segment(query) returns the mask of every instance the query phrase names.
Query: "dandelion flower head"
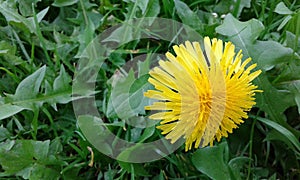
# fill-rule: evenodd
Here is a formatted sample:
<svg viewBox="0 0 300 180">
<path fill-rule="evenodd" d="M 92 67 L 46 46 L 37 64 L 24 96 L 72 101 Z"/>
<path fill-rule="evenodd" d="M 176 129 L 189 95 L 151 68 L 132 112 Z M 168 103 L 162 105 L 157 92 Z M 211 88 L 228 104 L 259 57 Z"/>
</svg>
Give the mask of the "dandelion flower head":
<svg viewBox="0 0 300 180">
<path fill-rule="evenodd" d="M 242 61 L 242 50 L 235 54 L 235 47 L 231 42 L 223 43 L 223 40 L 205 38 L 203 52 L 199 42 L 191 42 L 187 41 L 183 44 L 172 46 L 176 56 L 168 52 L 166 53 L 167 61 L 160 60 L 159 65 L 150 71 L 150 77 L 148 81 L 154 86 L 155 90 L 149 90 L 144 93 L 145 96 L 157 100 L 152 104 L 144 108 L 147 110 L 153 110 L 158 111 L 150 116 L 151 119 L 157 120 L 161 120 L 157 128 L 173 143 L 183 137 L 185 140 L 185 151 L 189 150 L 193 147 L 197 148 L 207 146 L 208 144 L 212 145 L 214 140 L 220 141 L 222 137 L 226 137 L 236 128 L 248 118 L 247 112 L 255 105 L 255 92 L 260 92 L 252 82 L 261 72 L 261 70 L 253 71 L 257 64 L 251 64 L 251 58 Z"/>
</svg>

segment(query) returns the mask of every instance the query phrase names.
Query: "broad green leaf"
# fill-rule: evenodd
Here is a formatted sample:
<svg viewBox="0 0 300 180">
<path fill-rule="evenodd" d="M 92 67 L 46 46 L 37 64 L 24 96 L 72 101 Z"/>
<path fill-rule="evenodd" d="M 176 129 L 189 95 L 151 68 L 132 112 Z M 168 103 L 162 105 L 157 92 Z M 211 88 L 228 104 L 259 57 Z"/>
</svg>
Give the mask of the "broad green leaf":
<svg viewBox="0 0 300 180">
<path fill-rule="evenodd" d="M 135 116 L 137 113 L 134 112 L 130 106 L 129 99 L 129 89 L 134 82 L 135 78 L 134 75 L 133 70 L 130 70 L 125 78 L 121 76 L 115 77 L 119 79 L 114 80 L 111 95 L 108 102 L 106 116 L 111 117 L 117 115 L 119 118 L 124 119 Z"/>
<path fill-rule="evenodd" d="M 126 21 L 127 20 L 131 20 L 135 18 L 154 17 L 156 17 L 159 12 L 160 7 L 159 4 L 158 0 L 151 0 L 153 1 L 145 0 L 126 0 L 124 1 L 128 3 L 128 6 L 125 8 L 127 12 L 125 15 L 124 13 Z"/>
<path fill-rule="evenodd" d="M 284 78 L 279 78 L 278 80 L 277 87 L 281 89 L 287 90 L 288 91 L 294 95 L 294 102 L 291 102 L 291 106 L 295 104 L 295 102 L 298 107 L 298 111 L 300 115 L 300 78 L 294 79 L 295 76 L 289 76 L 290 78 L 283 81 L 281 80 Z M 298 70 L 292 66 L 296 64 L 292 63 L 288 65 L 290 66 L 289 70 L 293 71 L 294 70 Z M 299 76 L 299 71 L 296 71 L 291 74 L 291 75 L 296 74 L 294 75 Z M 300 67 L 298 66 L 297 68 L 299 69 Z"/>
<path fill-rule="evenodd" d="M 78 0 L 55 0 L 54 3 L 52 3 L 53 6 L 60 7 L 69 6 L 74 4 L 78 2 Z"/>
<path fill-rule="evenodd" d="M 284 120 L 283 116 L 283 112 L 289 107 L 294 104 L 290 103 L 293 102 L 293 95 L 291 92 L 285 91 L 281 91 L 275 88 L 269 81 L 266 76 L 266 74 L 263 74 L 255 81 L 259 83 L 258 84 L 259 88 L 265 91 L 261 94 L 256 95 L 256 101 L 258 106 L 269 115 L 271 119 L 278 122 L 283 125 L 287 127 L 289 126 Z"/>
<path fill-rule="evenodd" d="M 107 109 L 107 116 L 110 117 L 117 115 L 120 119 L 127 119 L 135 116 L 139 114 L 145 114 L 144 106 L 149 104 L 150 99 L 143 96 L 143 93 L 152 87 L 148 82 L 148 74 L 143 75 L 135 79 L 133 70 L 131 69 L 127 75 L 123 75 L 115 76 L 112 85 L 112 90 L 110 98 L 108 102 Z M 139 70 L 143 70 L 140 67 Z M 141 73 L 144 74 L 145 72 Z"/>
<path fill-rule="evenodd" d="M 60 72 L 59 76 L 55 79 L 53 86 L 53 90 L 56 91 L 65 91 L 70 89 L 70 87 L 71 77 L 67 74 L 63 65 L 61 65 Z"/>
<path fill-rule="evenodd" d="M 236 4 L 236 6 L 239 5 L 237 6 L 239 7 L 235 7 L 234 12 L 237 18 L 238 17 L 239 17 L 241 13 L 244 8 L 250 8 L 251 6 L 251 0 L 240 0 L 236 1 L 233 1 L 232 4 Z M 239 3 L 236 3 L 237 2 Z"/>
<path fill-rule="evenodd" d="M 153 126 L 145 128 L 142 134 L 139 138 L 139 141 L 137 142 L 141 142 L 140 143 L 144 141 L 150 137 L 154 134 L 156 128 L 154 127 L 156 126 Z"/>
<path fill-rule="evenodd" d="M 17 0 L 19 4 L 19 8 L 20 12 L 24 17 L 33 16 L 32 5 L 32 3 L 36 5 L 38 1 L 39 2 L 42 0 L 25 0 L 27 1 L 21 0 Z"/>
<path fill-rule="evenodd" d="M 217 146 L 202 148 L 203 149 L 198 149 L 192 156 L 192 162 L 198 171 L 205 174 L 212 179 L 217 180 L 227 179 L 231 179 L 230 171 L 229 167 L 226 162 L 224 162 L 225 157 L 223 156 L 228 156 L 228 154 L 224 154 L 225 149 L 227 145 L 226 143 L 222 143 Z"/>
<path fill-rule="evenodd" d="M 54 80 L 53 87 L 50 87 L 52 86 L 48 84 L 46 87 L 46 91 L 45 96 L 50 96 L 54 95 L 53 98 L 48 99 L 47 102 L 52 105 L 55 110 L 57 110 L 56 105 L 57 103 L 64 104 L 68 103 L 68 102 L 72 101 L 72 97 L 71 96 L 72 92 L 72 88 L 70 84 L 71 80 L 71 77 L 67 74 L 63 65 L 62 65 L 60 69 L 60 73 L 58 77 Z"/>
<path fill-rule="evenodd" d="M 7 22 L 12 23 L 16 25 L 21 29 L 25 31 L 28 30 L 32 33 L 36 33 L 37 35 L 37 31 L 35 26 L 33 17 L 30 17 L 26 18 L 22 16 L 18 13 L 17 9 L 13 8 L 9 3 L 9 1 L 3 1 L 5 2 L 0 1 L 0 13 L 2 13 L 5 18 L 6 18 Z M 49 7 L 46 8 L 37 14 L 37 17 L 39 23 L 44 17 L 48 11 Z"/>
<path fill-rule="evenodd" d="M 300 59 L 299 54 L 300 56 L 300 38 L 299 36 L 297 40 L 296 35 L 291 32 L 287 31 L 286 32 L 286 40 L 287 46 L 291 48 L 296 52 L 298 53 L 298 59 Z"/>
<path fill-rule="evenodd" d="M 129 98 L 129 103 L 131 108 L 136 112 L 140 114 L 145 114 L 144 107 L 145 106 L 149 104 L 149 98 L 144 97 L 143 93 L 152 88 L 152 85 L 149 83 L 148 82 L 149 75 L 144 75 L 134 81 L 129 90 L 130 97 Z"/>
<path fill-rule="evenodd" d="M 7 118 L 14 115 L 23 110 L 25 109 L 27 109 L 19 106 L 18 106 L 10 104 L 0 104 L 0 120 Z"/>
<path fill-rule="evenodd" d="M 0 98 L 0 120 L 11 116 L 25 109 L 34 111 L 45 103 L 49 103 L 51 105 L 56 109 L 56 103 L 65 104 L 73 100 L 71 95 L 72 91 L 70 83 L 71 82 L 71 78 L 66 72 L 63 66 L 61 66 L 60 74 L 54 81 L 53 85 L 51 85 L 46 81 L 45 86 L 46 91 L 44 94 L 40 91 L 40 87 L 44 79 L 45 74 L 46 70 L 46 66 L 43 66 L 30 75 L 20 82 L 18 86 L 14 95 L 7 94 L 7 97 Z M 77 97 L 73 99 L 78 99 L 82 97 Z"/>
<path fill-rule="evenodd" d="M 257 119 L 258 120 L 267 125 L 273 128 L 283 135 L 288 140 L 293 144 L 300 154 L 300 143 L 298 139 L 297 139 L 293 133 L 284 127 L 277 123 L 265 118 L 260 117 L 256 117 Z"/>
<path fill-rule="evenodd" d="M 14 99 L 17 100 L 24 100 L 36 97 L 39 91 L 40 87 L 45 75 L 46 70 L 46 66 L 44 66 L 42 67 L 34 72 L 34 73 L 30 75 L 19 83 L 19 84 L 14 95 Z"/>
<path fill-rule="evenodd" d="M 32 168 L 30 172 L 29 180 L 30 179 L 36 180 L 40 179 L 55 180 L 62 178 L 60 173 L 57 169 L 51 168 L 51 167 L 39 164 L 35 164 Z"/>
<path fill-rule="evenodd" d="M 87 18 L 86 26 L 84 28 L 83 26 L 81 32 L 78 36 L 78 40 L 80 43 L 79 49 L 76 56 L 74 57 L 80 58 L 82 54 L 90 44 L 93 40 L 94 36 L 95 27 L 90 18 Z"/>
<path fill-rule="evenodd" d="M 176 10 L 178 15 L 184 24 L 185 24 L 197 30 L 199 30 L 203 29 L 203 25 L 201 21 L 195 12 L 194 12 L 183 2 L 179 0 L 174 0 Z"/>
<path fill-rule="evenodd" d="M 255 19 L 251 19 L 251 20 L 245 22 L 241 22 L 236 19 L 230 14 L 228 14 L 225 18 L 225 19 L 222 25 L 218 26 L 216 29 L 217 32 L 223 35 L 228 36 L 230 40 L 234 40 L 240 44 L 236 44 L 234 45 L 240 48 L 246 47 L 247 45 L 246 43 L 255 41 L 263 30 L 264 28 L 263 24 L 259 21 Z M 245 51 L 242 52 L 245 53 L 249 54 L 249 53 L 246 48 Z"/>
<path fill-rule="evenodd" d="M 2 100 L 2 102 L 0 102 L 0 119 L 3 119 L 11 116 L 25 109 L 35 110 L 34 109 L 35 107 L 41 105 L 41 102 L 36 101 L 34 102 L 30 100 L 35 99 L 36 99 L 39 91 L 40 86 L 45 74 L 46 68 L 46 66 L 43 66 L 43 67 L 39 69 L 19 83 L 19 84 L 14 95 L 8 95 L 6 102 Z"/>
<path fill-rule="evenodd" d="M 0 174 L 0 176 L 9 176 L 11 175 L 20 176 L 25 179 L 58 179 L 60 176 L 58 169 L 62 165 L 62 161 L 57 160 L 54 156 L 54 154 L 49 154 L 49 148 L 50 140 L 43 141 L 23 140 L 17 140 L 15 141 L 7 141 L 0 144 L 0 164 L 4 171 L 4 174 Z M 55 166 L 56 164 L 56 168 L 52 168 Z"/>
<path fill-rule="evenodd" d="M 58 154 L 62 152 L 63 150 L 63 146 L 60 139 L 59 138 L 55 138 L 53 141 L 52 139 L 49 147 L 49 154 Z"/>
<path fill-rule="evenodd" d="M 137 6 L 141 9 L 143 14 L 144 14 L 147 8 L 149 1 L 150 0 L 135 0 L 134 4 L 135 3 L 137 3 Z"/>
<path fill-rule="evenodd" d="M 122 44 L 124 44 L 134 39 L 134 35 L 133 34 L 134 28 L 129 25 L 125 24 L 123 24 L 123 25 L 114 30 L 107 38 L 103 40 L 103 42 L 107 42 L 111 41 L 116 42 Z"/>
<path fill-rule="evenodd" d="M 0 57 L 4 60 L 10 65 L 14 66 L 22 64 L 24 64 L 24 60 L 17 55 L 17 46 L 12 44 L 8 42 L 3 40 L 4 41 L 0 41 Z"/>
<path fill-rule="evenodd" d="M 127 140 L 131 142 L 137 142 L 137 141 L 141 135 L 142 132 L 142 128 L 136 127 L 132 128 L 130 130 L 130 136 Z"/>
<path fill-rule="evenodd" d="M 300 114 L 300 73 L 299 75 L 300 69 L 300 65 L 299 60 L 300 58 L 295 55 L 294 58 L 292 58 L 285 64 L 281 66 L 282 70 L 281 72 L 273 82 L 277 89 L 281 89 L 283 91 L 289 92 L 289 94 L 293 96 L 289 98 L 285 97 L 285 99 L 289 99 L 290 101 L 290 106 L 292 106 L 297 105 L 299 114 Z M 292 33 L 288 32 L 287 33 L 287 45 L 290 47 L 295 48 L 296 44 L 295 43 L 295 38 Z M 300 38 L 299 41 L 300 43 Z"/>
<path fill-rule="evenodd" d="M 141 77 L 144 75 L 148 74 L 150 70 L 150 60 L 148 59 L 150 57 L 147 57 L 147 59 L 144 61 L 138 61 L 137 65 L 138 67 L 138 76 Z"/>
<path fill-rule="evenodd" d="M 266 139 L 265 137 L 264 141 L 280 141 L 285 143 L 285 146 L 286 144 L 288 148 L 295 150 L 295 147 L 294 146 L 289 139 L 285 138 L 287 137 L 285 136 L 276 130 L 275 129 L 271 129 L 271 130 L 267 132 Z"/>
<path fill-rule="evenodd" d="M 11 174 L 15 174 L 29 167 L 34 165 L 35 161 L 41 160 L 47 156 L 49 144 L 49 141 L 39 142 L 40 141 L 24 140 L 17 140 L 11 148 L 9 149 L 4 148 L 6 144 L 10 144 L 10 141 L 5 142 L 0 144 L 0 163 L 3 169 L 6 173 Z"/>
<path fill-rule="evenodd" d="M 284 46 L 277 42 L 273 41 L 256 41 L 253 45 L 249 44 L 250 45 L 246 45 L 249 51 L 248 51 L 254 61 L 256 61 L 260 67 L 266 70 L 272 69 L 275 65 L 282 63 L 287 63 L 290 59 L 292 57 L 292 53 L 293 53 L 292 49 L 284 47 Z M 274 49 L 276 49 L 276 52 L 274 52 Z"/>
<path fill-rule="evenodd" d="M 254 63 L 258 64 L 258 69 L 267 70 L 271 68 L 276 64 L 286 62 L 291 56 L 293 51 L 289 48 L 287 48 L 276 42 L 272 41 L 260 41 L 256 40 L 260 33 L 264 28 L 261 22 L 257 20 L 253 19 L 246 22 L 241 22 L 236 19 L 230 14 L 226 16 L 223 24 L 217 27 L 216 31 L 220 34 L 227 36 L 230 41 L 234 43 L 237 49 L 242 49 L 243 51 L 244 58 L 251 57 Z M 287 92 L 283 92 L 278 90 L 272 86 L 267 77 L 264 71 L 254 82 L 258 85 L 259 89 L 262 89 L 264 92 L 260 94 L 258 93 L 256 97 L 257 99 L 256 101 L 258 106 L 269 115 L 272 120 L 279 122 L 283 125 L 292 129 L 285 121 L 283 117 L 283 112 L 291 105 L 290 102 L 293 98 L 291 93 Z"/>
<path fill-rule="evenodd" d="M 131 2 L 137 5 L 141 10 L 144 15 L 147 8 L 149 1 L 150 0 L 124 0 L 125 2 L 130 3 Z"/>
<path fill-rule="evenodd" d="M 290 10 L 284 3 L 285 2 L 281 2 L 279 3 L 278 3 L 276 7 L 274 12 L 279 13 L 277 14 L 287 15 L 291 14 L 294 12 Z"/>
<path fill-rule="evenodd" d="M 34 26 L 33 21 L 31 21 L 28 19 L 27 19 L 19 14 L 18 13 L 16 9 L 14 9 L 8 1 L 1 1 L 0 6 L 0 13 L 2 13 L 5 17 L 7 21 L 7 22 L 11 22 L 20 23 L 22 24 L 30 30 L 30 32 L 34 32 Z"/>
<path fill-rule="evenodd" d="M 6 128 L 2 127 L 2 124 L 0 127 L 0 142 L 4 140 L 9 138 L 11 134 L 9 132 Z"/>
<path fill-rule="evenodd" d="M 42 20 L 46 15 L 49 9 L 49 7 L 46 8 L 41 11 L 36 15 L 38 23 L 39 22 L 43 21 Z"/>
<path fill-rule="evenodd" d="M 159 0 L 152 0 L 148 2 L 146 11 L 145 12 L 144 14 L 143 12 L 143 17 L 157 17 L 160 12 L 160 7 Z"/>
<path fill-rule="evenodd" d="M 239 172 L 243 169 L 243 165 L 249 162 L 250 159 L 247 157 L 238 157 L 231 159 L 228 164 L 231 170 L 234 175 L 234 178 L 235 176 L 236 180 L 240 180 L 242 179 L 241 174 L 241 172 Z"/>
</svg>

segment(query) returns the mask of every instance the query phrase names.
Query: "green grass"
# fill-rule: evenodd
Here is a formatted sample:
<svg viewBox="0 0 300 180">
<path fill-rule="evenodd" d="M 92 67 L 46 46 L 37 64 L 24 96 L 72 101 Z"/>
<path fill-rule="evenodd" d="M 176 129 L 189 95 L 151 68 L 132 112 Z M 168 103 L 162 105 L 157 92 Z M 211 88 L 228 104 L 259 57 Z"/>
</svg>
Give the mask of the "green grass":
<svg viewBox="0 0 300 180">
<path fill-rule="evenodd" d="M 127 0 L 122 2 L 110 0 L 96 0 L 92 1 L 74 0 L 39 1 L 33 0 L 0 0 L 0 175 L 0 179 L 159 179 L 300 179 L 300 173 L 300 37 L 300 3 L 295 0 L 252 1 L 232 0 L 224 1 L 202 0 L 194 1 L 166 0 L 143 1 Z M 127 141 L 139 143 L 150 142 L 162 138 L 161 132 L 153 127 L 144 128 L 131 126 L 122 119 L 136 119 L 139 123 L 146 114 L 143 107 L 149 102 L 143 98 L 143 92 L 153 87 L 147 83 L 148 71 L 152 67 L 150 53 L 163 54 L 171 49 L 172 45 L 177 43 L 179 38 L 190 38 L 191 34 L 172 32 L 172 28 L 168 26 L 151 33 L 153 38 L 132 40 L 132 36 L 150 32 L 143 28 L 142 21 L 135 27 L 121 26 L 118 33 L 124 39 L 117 39 L 122 45 L 105 59 L 96 57 L 84 64 L 80 60 L 86 49 L 93 40 L 109 28 L 134 18 L 146 18 L 149 17 L 166 18 L 185 24 L 194 30 L 199 37 L 210 36 L 233 42 L 237 48 L 243 50 L 244 58 L 250 56 L 263 72 L 254 82 L 264 91 L 256 96 L 257 105 L 249 113 L 249 119 L 225 139 L 211 147 L 196 149 L 185 153 L 183 145 L 168 156 L 152 162 L 137 163 L 123 162 L 107 156 L 97 150 L 97 145 L 105 147 L 107 151 L 115 151 L 116 140 L 109 146 L 96 138 L 99 133 L 96 125 L 91 127 L 76 118 L 75 112 L 79 110 L 90 110 L 87 106 L 73 107 L 72 91 L 74 87 L 72 79 L 80 74 L 98 75 L 94 79 L 88 76 L 82 81 L 92 80 L 95 84 L 95 91 L 81 96 L 95 95 L 96 99 L 96 108 L 110 131 L 117 136 Z M 134 154 L 140 146 L 136 145 L 121 152 L 123 160 Z M 135 107 L 129 107 L 118 95 L 129 91 L 129 103 Z M 172 37 L 174 41 L 160 40 L 163 32 L 176 35 Z M 96 129 L 88 133 L 95 139 L 89 139 L 83 127 Z M 139 56 L 149 54 L 144 62 L 137 63 Z M 85 65 L 86 69 L 78 70 L 77 65 Z M 96 55 L 102 50 L 95 48 Z M 91 70 L 98 69 L 96 73 Z"/>
</svg>

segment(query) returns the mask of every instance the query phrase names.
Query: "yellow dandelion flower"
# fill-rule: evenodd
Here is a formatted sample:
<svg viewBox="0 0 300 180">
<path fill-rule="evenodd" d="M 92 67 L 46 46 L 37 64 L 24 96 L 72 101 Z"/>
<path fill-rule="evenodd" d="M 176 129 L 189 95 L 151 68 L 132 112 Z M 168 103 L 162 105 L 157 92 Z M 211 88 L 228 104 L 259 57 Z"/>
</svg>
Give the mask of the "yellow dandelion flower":
<svg viewBox="0 0 300 180">
<path fill-rule="evenodd" d="M 252 84 L 252 80 L 260 74 L 261 70 L 251 72 L 256 66 L 256 64 L 248 65 L 252 58 L 245 59 L 242 63 L 242 50 L 235 54 L 235 46 L 230 42 L 223 44 L 223 40 L 211 39 L 204 37 L 204 51 L 202 51 L 199 43 L 186 41 L 184 45 L 173 46 L 176 57 L 169 52 L 165 53 L 168 61 L 159 60 L 159 66 L 152 69 L 149 74 L 151 76 L 148 81 L 155 87 L 155 90 L 149 90 L 143 94 L 146 96 L 158 100 L 151 105 L 144 108 L 147 110 L 159 110 L 149 118 L 156 120 L 161 120 L 160 125 L 156 127 L 161 130 L 172 143 L 176 142 L 182 136 L 185 140 L 185 151 L 189 150 L 194 146 L 195 148 L 207 146 L 208 144 L 212 145 L 214 140 L 220 141 L 221 137 L 227 137 L 230 132 L 240 124 L 248 117 L 246 112 L 250 110 L 255 103 L 254 98 L 255 92 L 262 92 L 256 86 Z"/>
</svg>

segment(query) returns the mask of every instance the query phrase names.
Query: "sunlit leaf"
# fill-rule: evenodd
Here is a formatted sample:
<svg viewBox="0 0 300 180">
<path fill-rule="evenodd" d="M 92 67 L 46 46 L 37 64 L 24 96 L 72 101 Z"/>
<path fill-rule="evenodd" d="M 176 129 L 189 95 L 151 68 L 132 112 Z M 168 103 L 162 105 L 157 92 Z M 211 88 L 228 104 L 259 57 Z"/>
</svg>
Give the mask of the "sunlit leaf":
<svg viewBox="0 0 300 180">
<path fill-rule="evenodd" d="M 289 9 L 288 8 L 284 3 L 285 2 L 282 2 L 278 3 L 275 9 L 275 11 L 276 13 L 286 15 L 294 13 Z"/>
<path fill-rule="evenodd" d="M 184 24 L 188 25 L 193 28 L 197 30 L 201 30 L 203 28 L 202 25 L 201 21 L 195 12 L 194 12 L 183 2 L 179 0 L 176 0 L 174 1 L 176 10 L 178 14 L 178 15 Z"/>
</svg>

